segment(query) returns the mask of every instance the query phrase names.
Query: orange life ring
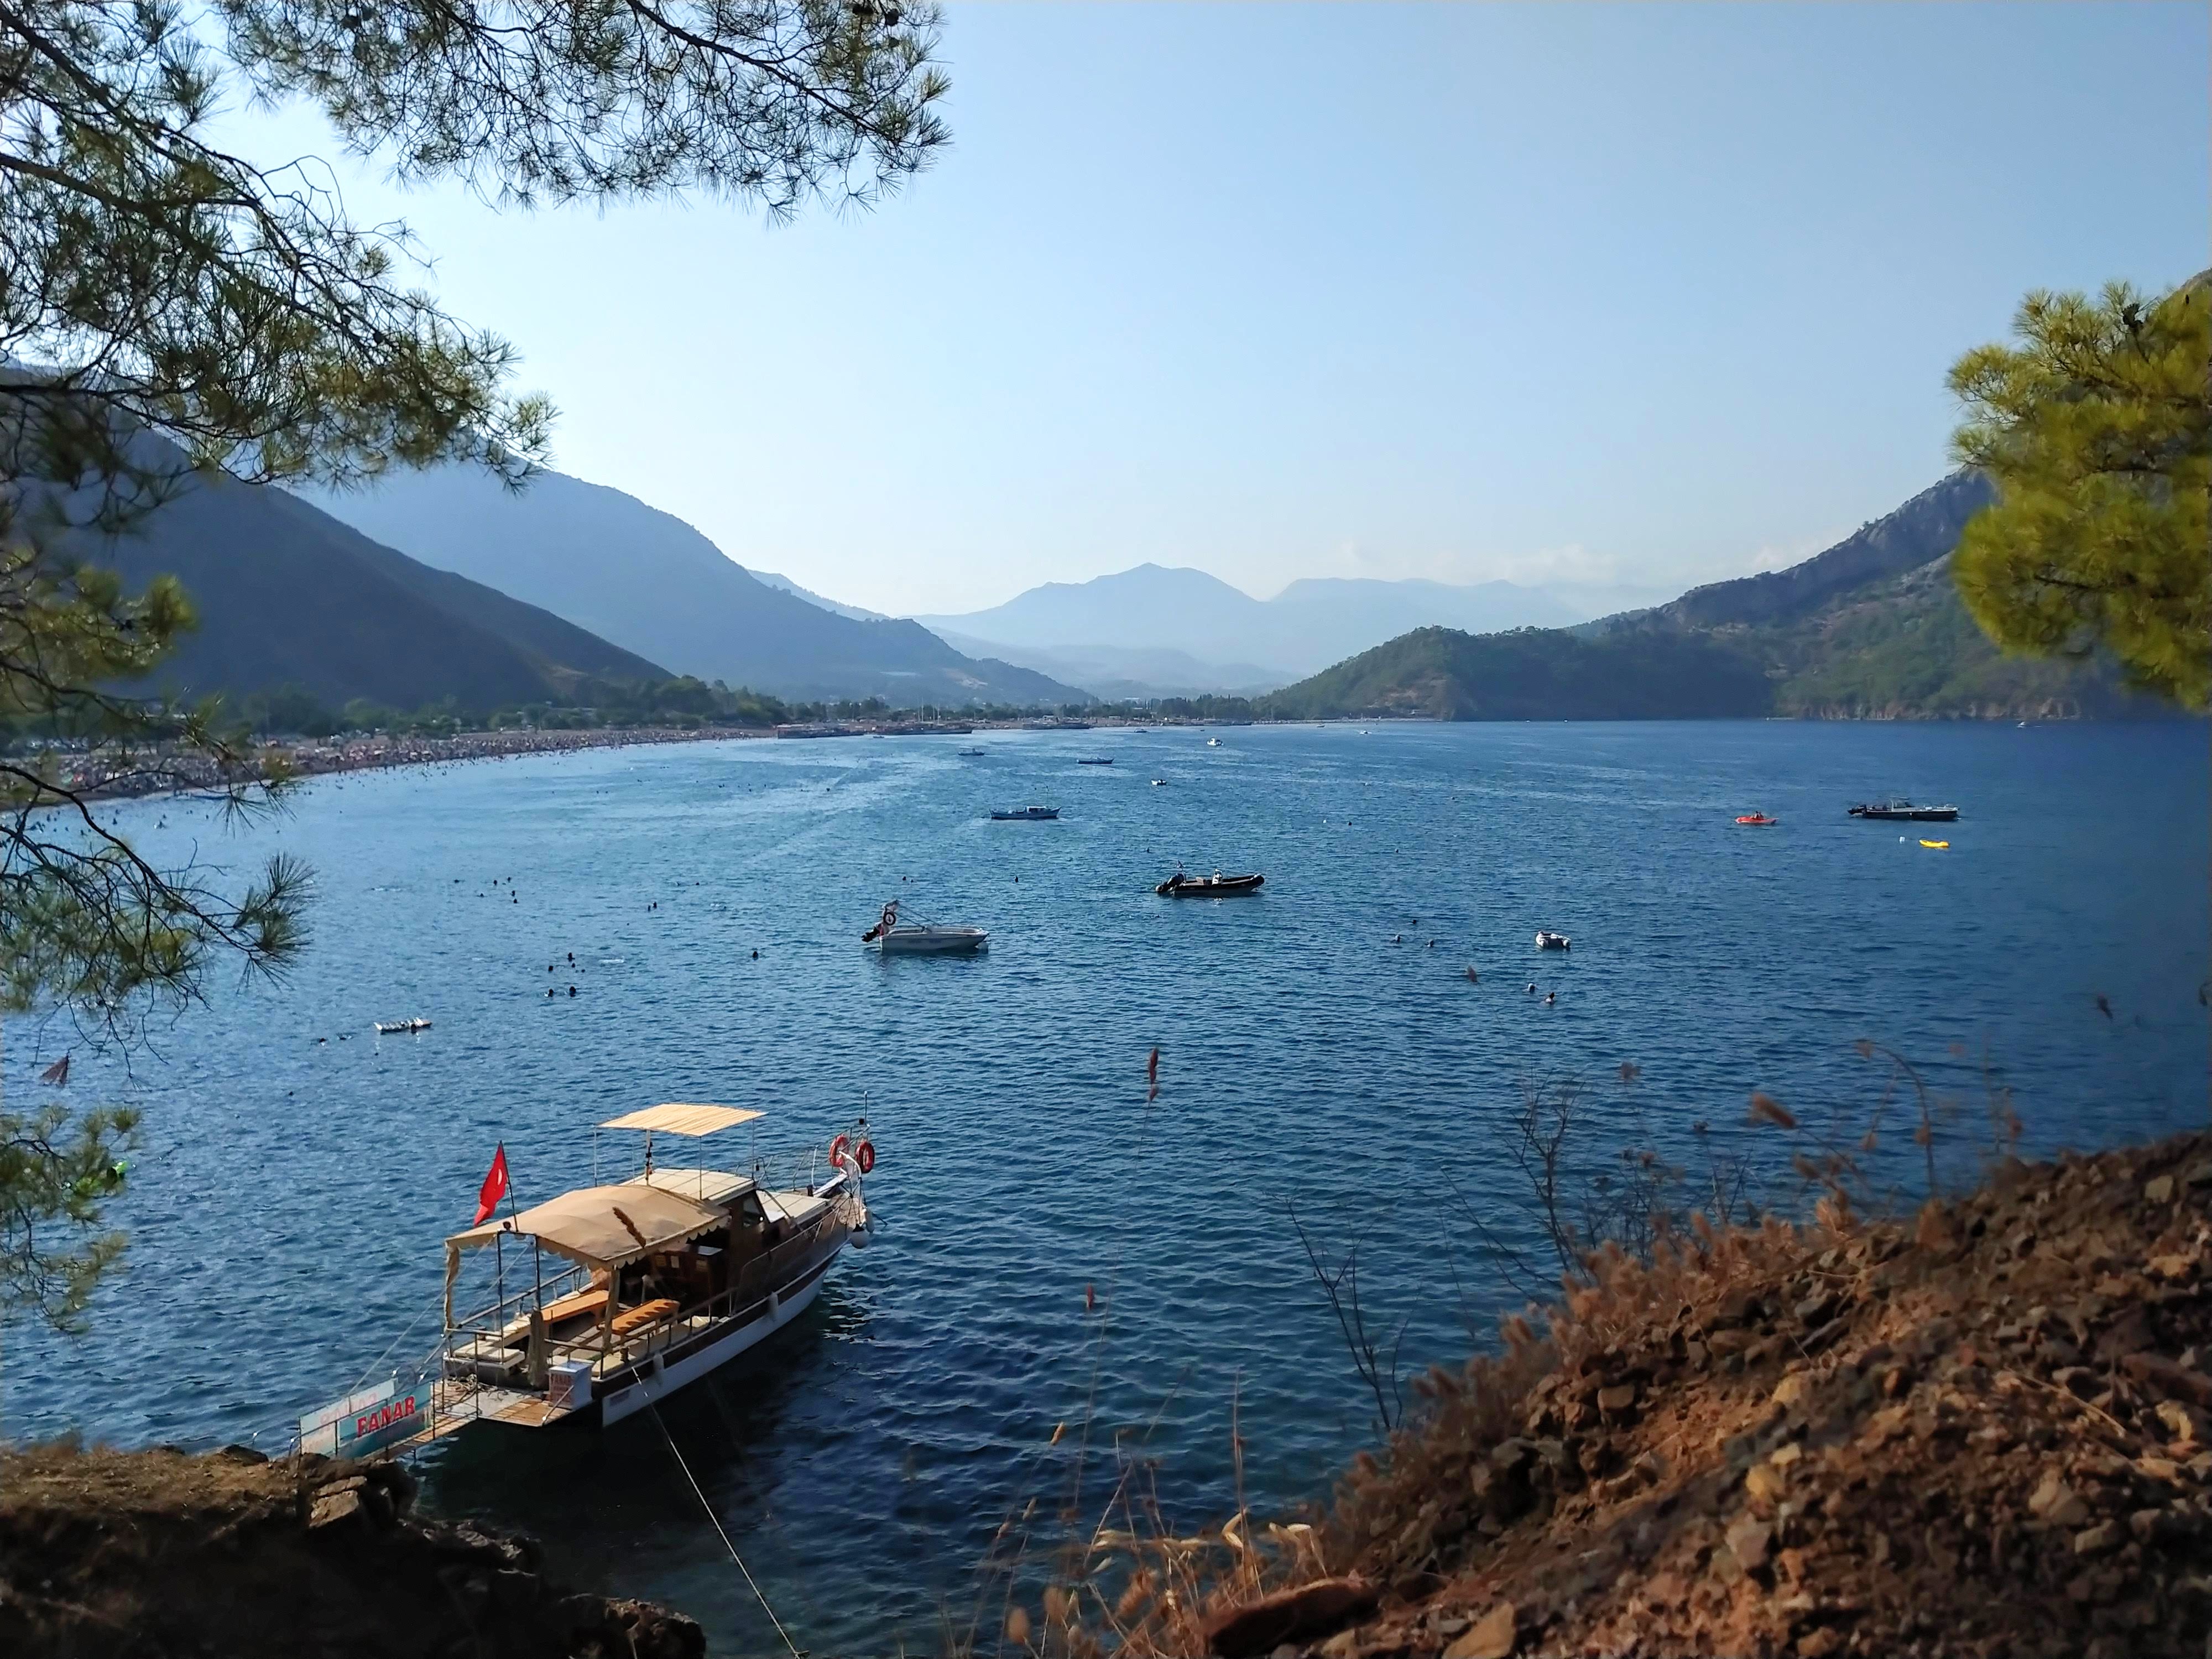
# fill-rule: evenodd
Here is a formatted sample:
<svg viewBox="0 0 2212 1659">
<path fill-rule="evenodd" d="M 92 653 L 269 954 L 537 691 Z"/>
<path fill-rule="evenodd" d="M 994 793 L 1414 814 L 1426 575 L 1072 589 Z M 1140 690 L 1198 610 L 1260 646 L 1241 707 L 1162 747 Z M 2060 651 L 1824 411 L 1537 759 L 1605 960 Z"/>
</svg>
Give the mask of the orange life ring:
<svg viewBox="0 0 2212 1659">
<path fill-rule="evenodd" d="M 864 1176 L 872 1171 L 876 1161 L 876 1155 L 872 1142 L 864 1139 L 859 1142 L 854 1152 L 859 1169 Z"/>
<path fill-rule="evenodd" d="M 828 1152 L 829 1159 L 834 1167 L 842 1167 L 851 1146 L 850 1136 L 841 1133 L 830 1143 Z"/>
</svg>

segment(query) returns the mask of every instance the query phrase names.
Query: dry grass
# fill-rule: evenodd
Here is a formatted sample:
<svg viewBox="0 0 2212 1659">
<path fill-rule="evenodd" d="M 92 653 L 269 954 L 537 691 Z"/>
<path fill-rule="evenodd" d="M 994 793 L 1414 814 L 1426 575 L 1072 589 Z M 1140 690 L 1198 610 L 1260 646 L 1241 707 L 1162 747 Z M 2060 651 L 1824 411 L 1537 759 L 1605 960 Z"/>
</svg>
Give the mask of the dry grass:
<svg viewBox="0 0 2212 1659">
<path fill-rule="evenodd" d="M 1864 1218 L 1895 1206 L 1875 1193 L 1867 1164 L 1908 1085 L 1927 1183 L 1918 1219 L 1923 1248 L 1943 1239 L 1935 1145 L 1944 1127 L 1962 1116 L 1959 1103 L 1934 1096 L 1918 1070 L 1889 1049 L 1863 1042 L 1860 1057 L 1889 1066 L 1880 1100 L 1858 1124 L 1815 1127 L 1764 1091 L 1751 1095 L 1746 1121 L 1772 1130 L 1782 1142 L 1765 1167 L 1715 1158 L 1698 1178 L 1647 1149 L 1625 1148 L 1601 1175 L 1576 1176 L 1575 1140 L 1588 1134 L 1579 1084 L 1524 1085 L 1512 1153 L 1530 1187 L 1531 1209 L 1560 1265 L 1554 1288 L 1540 1293 L 1546 1273 L 1486 1230 L 1472 1205 L 1460 1205 L 1506 1281 L 1530 1300 L 1499 1323 L 1497 1349 L 1412 1380 L 1413 1403 L 1394 1419 L 1384 1400 L 1399 1387 L 1346 1304 L 1346 1267 L 1333 1273 L 1305 1247 L 1364 1384 L 1376 1396 L 1385 1431 L 1379 1449 L 1357 1454 L 1325 1510 L 1310 1519 L 1255 1522 L 1243 1499 L 1241 1440 L 1237 1442 L 1237 1512 L 1217 1528 L 1181 1532 L 1167 1523 L 1150 1461 L 1122 1452 L 1112 1494 L 1095 1516 L 1061 1510 L 1039 1539 L 1036 1499 L 1001 1526 L 968 1630 L 945 1632 L 947 1651 L 1053 1659 L 1179 1659 L 1207 1652 L 1209 1620 L 1285 1588 L 1352 1572 L 1384 1582 L 1412 1567 L 1414 1550 L 1393 1547 L 1427 1530 L 1440 1492 L 1462 1491 L 1491 1449 L 1522 1431 L 1532 1395 L 1546 1376 L 1580 1369 L 1633 1336 L 1748 1287 L 1772 1284 L 1859 1231 Z M 1984 1057 L 1987 1164 L 2011 1156 L 2022 1127 Z M 1641 1069 L 1624 1064 L 1620 1084 L 1631 1089 Z M 1691 1192 L 1711 1198 L 1710 1211 L 1686 1203 Z"/>
</svg>

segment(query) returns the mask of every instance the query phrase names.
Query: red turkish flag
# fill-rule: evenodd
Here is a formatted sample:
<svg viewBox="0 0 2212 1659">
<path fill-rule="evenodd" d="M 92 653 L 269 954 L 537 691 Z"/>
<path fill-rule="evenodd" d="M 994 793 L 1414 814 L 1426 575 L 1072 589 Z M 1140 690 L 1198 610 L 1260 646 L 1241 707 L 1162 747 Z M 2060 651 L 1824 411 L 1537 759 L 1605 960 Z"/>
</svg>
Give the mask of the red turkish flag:
<svg viewBox="0 0 2212 1659">
<path fill-rule="evenodd" d="M 503 1146 L 501 1142 L 480 1189 L 478 1207 L 473 1224 L 480 1225 L 494 1213 L 499 1201 L 507 1193 L 508 1176 Z"/>
</svg>

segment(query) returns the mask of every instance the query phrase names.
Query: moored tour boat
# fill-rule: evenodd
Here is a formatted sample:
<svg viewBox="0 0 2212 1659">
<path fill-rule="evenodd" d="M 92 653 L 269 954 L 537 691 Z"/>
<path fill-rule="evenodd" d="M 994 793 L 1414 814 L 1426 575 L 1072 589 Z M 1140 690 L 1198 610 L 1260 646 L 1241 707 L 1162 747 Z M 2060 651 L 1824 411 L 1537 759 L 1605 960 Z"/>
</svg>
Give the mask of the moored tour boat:
<svg viewBox="0 0 2212 1659">
<path fill-rule="evenodd" d="M 1155 887 L 1156 895 L 1166 896 L 1225 896 L 1256 891 L 1264 883 L 1264 875 L 1258 873 L 1228 876 L 1217 872 L 1209 878 L 1192 878 L 1179 871 Z"/>
<path fill-rule="evenodd" d="M 426 1018 L 413 1018 L 392 1022 L 374 1022 L 374 1029 L 378 1035 L 416 1033 L 431 1028 L 433 1022 Z"/>
<path fill-rule="evenodd" d="M 862 944 L 874 943 L 882 954 L 957 954 L 975 952 L 985 947 L 988 936 L 985 929 L 970 926 L 951 926 L 900 921 L 898 900 L 885 903 L 877 924 L 861 936 Z"/>
<path fill-rule="evenodd" d="M 1038 822 L 1056 820 L 1059 817 L 1059 808 L 1039 805 L 1030 806 L 1009 811 L 994 810 L 989 816 L 995 821 Z"/>
<path fill-rule="evenodd" d="M 771 1189 L 763 1168 L 750 1175 L 705 1168 L 655 1168 L 651 1152 L 655 1133 L 700 1138 L 763 1116 L 760 1112 L 713 1105 L 665 1104 L 625 1115 L 599 1127 L 644 1132 L 644 1170 L 624 1182 L 576 1188 L 532 1208 L 494 1219 L 507 1186 L 503 1148 L 484 1184 L 477 1224 L 447 1239 L 443 1338 L 427 1376 L 408 1389 L 396 1378 L 301 1419 L 300 1449 L 348 1456 L 424 1443 L 482 1425 L 518 1429 L 614 1424 L 735 1358 L 803 1314 L 843 1246 L 870 1224 L 860 1182 L 876 1161 L 863 1120 L 816 1156 L 804 1182 Z M 465 1257 L 492 1252 L 488 1306 L 458 1318 L 453 1309 Z M 517 1248 L 518 1290 L 507 1291 L 504 1257 L 510 1239 Z"/>
</svg>

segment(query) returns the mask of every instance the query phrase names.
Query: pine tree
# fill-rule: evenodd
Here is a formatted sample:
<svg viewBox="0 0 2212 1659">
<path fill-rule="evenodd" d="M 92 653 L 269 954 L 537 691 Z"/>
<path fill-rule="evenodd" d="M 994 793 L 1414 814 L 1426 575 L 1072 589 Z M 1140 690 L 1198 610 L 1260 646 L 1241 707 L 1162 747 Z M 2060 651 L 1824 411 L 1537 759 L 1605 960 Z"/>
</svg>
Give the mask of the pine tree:
<svg viewBox="0 0 2212 1659">
<path fill-rule="evenodd" d="M 392 466 L 474 460 L 520 484 L 545 450 L 551 407 L 509 388 L 514 354 L 497 335 L 451 318 L 408 279 L 419 252 L 403 226 L 358 227 L 312 163 L 265 167 L 213 143 L 207 122 L 224 97 L 306 98 L 325 111 L 343 145 L 410 181 L 458 178 L 498 206 L 704 192 L 785 217 L 812 200 L 871 202 L 924 166 L 943 142 L 935 7 L 875 0 L 0 0 L 0 1012 L 63 1007 L 100 1039 L 131 1040 L 149 1012 L 194 1002 L 219 957 L 276 973 L 301 949 L 307 872 L 283 860 L 234 890 L 204 869 L 149 863 L 92 811 L 101 793 L 181 786 L 216 794 L 237 811 L 264 810 L 284 787 L 235 720 L 118 694 L 193 623 L 189 599 L 169 580 L 136 593 L 80 557 L 90 538 L 137 525 L 197 470 L 258 482 L 361 483 Z M 127 1114 L 0 1109 L 0 1304 L 70 1321 L 113 1249 L 100 1207 L 120 1181 Z"/>
<path fill-rule="evenodd" d="M 2018 347 L 1989 344 L 1966 354 L 1952 369 L 1948 382 L 1968 411 L 1953 441 L 1959 459 L 1987 473 L 1998 487 L 1999 501 L 1968 523 L 1953 563 L 1960 592 L 1981 627 L 2003 648 L 2027 654 L 2080 656 L 2108 652 L 2133 682 L 2197 710 L 2212 696 L 2212 548 L 2208 548 L 2208 490 L 2212 490 L 2212 273 L 2153 303 L 2126 284 L 2109 284 L 2100 297 L 2030 293 L 2014 320 Z"/>
</svg>

